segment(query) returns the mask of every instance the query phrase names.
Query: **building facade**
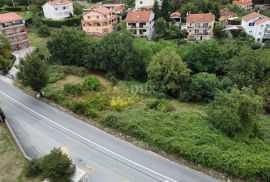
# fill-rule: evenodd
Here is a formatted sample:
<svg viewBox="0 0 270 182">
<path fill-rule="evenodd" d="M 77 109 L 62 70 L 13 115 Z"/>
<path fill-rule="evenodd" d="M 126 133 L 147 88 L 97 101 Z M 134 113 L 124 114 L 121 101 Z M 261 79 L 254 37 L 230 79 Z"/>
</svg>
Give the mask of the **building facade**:
<svg viewBox="0 0 270 182">
<path fill-rule="evenodd" d="M 113 11 L 107 8 L 103 7 L 100 7 L 96 9 L 92 9 L 87 12 L 83 14 L 82 25 L 83 31 L 84 31 L 88 34 L 105 35 L 103 34 L 111 33 L 113 30 L 114 25 L 117 24 L 117 19 L 115 15 L 113 15 Z"/>
<path fill-rule="evenodd" d="M 234 0 L 233 3 L 236 7 L 237 6 L 242 9 L 247 10 L 253 9 L 253 4 L 252 0 Z"/>
<path fill-rule="evenodd" d="M 177 26 L 181 26 L 182 21 L 181 14 L 180 12 L 175 12 L 170 14 L 170 18 L 173 22 L 174 20 L 175 25 Z"/>
<path fill-rule="evenodd" d="M 135 7 L 136 9 L 140 9 L 146 7 L 151 7 L 152 5 L 152 8 L 155 2 L 155 0 L 136 0 L 135 3 Z M 162 0 L 157 0 L 160 6 L 162 5 Z"/>
<path fill-rule="evenodd" d="M 127 29 L 133 33 L 135 37 L 144 37 L 150 40 L 152 38 L 154 31 L 154 14 L 153 12 L 148 10 L 134 10 L 136 11 L 132 11 L 128 12 L 127 16 L 125 20 Z"/>
<path fill-rule="evenodd" d="M 17 14 L 13 12 L 8 13 L 0 14 L 0 33 L 3 33 L 10 41 L 12 50 L 14 51 L 26 48 L 30 46 L 30 42 L 29 41 L 27 32 L 25 27 L 25 23 L 22 17 Z"/>
<path fill-rule="evenodd" d="M 249 35 L 255 38 L 255 41 L 258 42 L 263 43 L 269 40 L 270 40 L 270 18 L 255 12 L 254 12 L 243 17 L 242 20 L 241 25 L 245 32 Z"/>
<path fill-rule="evenodd" d="M 208 40 L 212 38 L 213 36 L 213 32 L 215 17 L 212 13 L 208 13 L 204 14 L 189 14 L 187 15 L 186 26 L 188 33 L 188 39 L 191 41 L 199 41 Z"/>
<path fill-rule="evenodd" d="M 56 20 L 61 20 L 70 17 L 70 16 L 74 15 L 73 9 L 73 5 L 71 1 L 67 0 L 50 0 L 42 6 L 44 15 L 46 18 Z"/>
</svg>

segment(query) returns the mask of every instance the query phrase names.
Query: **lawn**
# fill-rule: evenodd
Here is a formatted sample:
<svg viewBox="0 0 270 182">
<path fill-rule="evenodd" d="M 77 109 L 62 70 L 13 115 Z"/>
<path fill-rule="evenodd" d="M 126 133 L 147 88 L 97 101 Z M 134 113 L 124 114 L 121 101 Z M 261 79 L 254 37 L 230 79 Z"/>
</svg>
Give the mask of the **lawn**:
<svg viewBox="0 0 270 182">
<path fill-rule="evenodd" d="M 0 176 L 0 182 L 36 182 L 41 180 L 33 179 L 27 179 L 27 181 L 22 173 L 22 170 L 27 161 L 26 160 L 23 156 L 20 151 L 9 132 L 7 128 L 4 124 L 0 124 Z"/>
<path fill-rule="evenodd" d="M 216 129 L 208 120 L 204 105 L 200 105 L 192 103 L 186 103 L 173 99 L 167 98 L 161 94 L 152 92 L 147 85 L 141 83 L 121 81 L 114 86 L 101 75 L 90 73 L 82 68 L 63 66 L 50 66 L 50 83 L 44 90 L 46 97 L 60 105 L 69 109 L 77 114 L 87 116 L 93 122 L 99 125 L 132 137 L 147 144 L 152 150 L 165 152 L 170 155 L 176 156 L 180 159 L 185 158 L 183 159 L 212 168 L 218 171 L 224 172 L 238 178 L 252 180 L 263 179 L 268 182 L 270 178 L 270 117 L 263 116 L 262 129 L 263 138 L 229 138 L 220 131 Z M 90 75 L 98 80 L 103 86 L 95 91 L 84 90 L 83 83 L 87 75 Z M 67 83 L 70 86 L 66 88 Z"/>
</svg>

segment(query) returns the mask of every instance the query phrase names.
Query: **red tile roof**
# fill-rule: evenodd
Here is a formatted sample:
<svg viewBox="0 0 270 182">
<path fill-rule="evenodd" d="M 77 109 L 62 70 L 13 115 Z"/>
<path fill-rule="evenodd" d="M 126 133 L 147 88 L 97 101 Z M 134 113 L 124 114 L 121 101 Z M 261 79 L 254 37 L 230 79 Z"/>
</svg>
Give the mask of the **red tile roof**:
<svg viewBox="0 0 270 182">
<path fill-rule="evenodd" d="M 234 4 L 238 6 L 248 6 L 253 5 L 252 0 L 237 0 L 233 1 L 233 5 Z"/>
<path fill-rule="evenodd" d="M 128 12 L 127 16 L 125 20 L 127 22 L 148 22 L 150 19 L 152 12 L 153 11 L 148 11 L 144 10 L 146 11 L 136 10 L 138 11 L 132 11 Z"/>
<path fill-rule="evenodd" d="M 255 12 L 252 13 L 242 17 L 243 20 L 248 21 L 254 19 L 258 17 L 265 17 L 265 16 Z"/>
<path fill-rule="evenodd" d="M 270 21 L 270 18 L 266 17 L 262 17 L 264 18 L 261 18 L 254 22 L 257 24 L 260 24 L 266 22 L 266 21 Z"/>
<path fill-rule="evenodd" d="M 0 23 L 4 23 L 13 21 L 18 20 L 23 20 L 23 18 L 19 15 L 13 12 L 8 12 L 10 13 L 6 13 L 0 14 Z"/>
<path fill-rule="evenodd" d="M 215 16 L 211 13 L 208 13 L 204 14 L 188 14 L 187 18 L 187 22 L 189 23 L 196 22 L 200 23 L 207 22 L 211 22 L 215 20 Z"/>
<path fill-rule="evenodd" d="M 48 3 L 53 6 L 66 5 L 70 3 L 72 3 L 68 0 L 49 0 L 49 2 Z"/>
<path fill-rule="evenodd" d="M 93 10 L 99 13 L 104 14 L 104 15 L 112 13 L 112 10 L 109 9 L 105 7 L 100 7 L 96 9 Z"/>
<path fill-rule="evenodd" d="M 179 12 L 175 12 L 171 14 L 170 17 L 181 17 L 181 13 Z"/>
<path fill-rule="evenodd" d="M 120 5 L 116 5 L 113 10 L 116 12 L 121 11 L 123 11 L 125 8 L 125 4 L 118 4 Z"/>
</svg>

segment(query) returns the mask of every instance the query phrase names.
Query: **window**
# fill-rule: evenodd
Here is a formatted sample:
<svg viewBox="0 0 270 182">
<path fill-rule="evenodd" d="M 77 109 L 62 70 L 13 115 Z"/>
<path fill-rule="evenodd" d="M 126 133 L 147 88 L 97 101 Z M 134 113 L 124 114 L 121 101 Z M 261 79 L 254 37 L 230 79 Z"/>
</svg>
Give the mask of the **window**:
<svg viewBox="0 0 270 182">
<path fill-rule="evenodd" d="M 199 33 L 199 29 L 195 29 L 195 33 L 198 34 Z"/>
<path fill-rule="evenodd" d="M 260 25 L 260 28 L 263 29 L 264 27 L 264 25 Z"/>
<path fill-rule="evenodd" d="M 97 19 L 99 19 L 99 16 L 96 16 Z"/>
<path fill-rule="evenodd" d="M 200 27 L 200 23 L 195 23 L 195 27 Z"/>
<path fill-rule="evenodd" d="M 259 32 L 259 35 L 262 35 L 262 32 Z"/>
<path fill-rule="evenodd" d="M 249 26 L 254 26 L 256 24 L 254 23 L 249 23 Z"/>
<path fill-rule="evenodd" d="M 205 28 L 209 27 L 208 26 L 208 23 L 204 23 L 203 26 Z"/>
<path fill-rule="evenodd" d="M 141 4 L 143 4 L 141 0 L 140 3 Z"/>
<path fill-rule="evenodd" d="M 55 11 L 59 10 L 57 9 L 59 8 L 55 8 Z"/>
<path fill-rule="evenodd" d="M 64 6 L 61 8 L 64 10 L 67 8 Z"/>
</svg>

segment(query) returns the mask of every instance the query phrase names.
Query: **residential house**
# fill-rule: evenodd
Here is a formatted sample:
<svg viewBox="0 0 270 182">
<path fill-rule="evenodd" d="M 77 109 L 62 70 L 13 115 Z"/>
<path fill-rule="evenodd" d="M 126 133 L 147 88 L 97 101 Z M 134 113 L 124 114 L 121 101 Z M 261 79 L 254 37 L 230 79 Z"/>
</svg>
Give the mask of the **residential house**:
<svg viewBox="0 0 270 182">
<path fill-rule="evenodd" d="M 153 7 L 153 6 L 155 2 L 155 0 L 136 0 L 135 3 L 135 9 L 147 8 L 148 9 L 152 7 Z M 162 0 L 156 0 L 161 7 L 162 4 Z"/>
<path fill-rule="evenodd" d="M 174 21 L 175 23 L 175 25 L 180 26 L 182 21 L 181 17 L 181 13 L 179 12 L 175 12 L 170 14 L 170 19 Z"/>
<path fill-rule="evenodd" d="M 50 0 L 42 6 L 43 10 L 44 16 L 49 19 L 58 20 L 64 19 L 73 15 L 74 14 L 73 9 L 73 5 L 71 1 L 67 0 Z"/>
<path fill-rule="evenodd" d="M 268 40 L 270 40 L 270 18 L 255 12 L 252 13 L 247 15 L 243 17 L 242 18 L 241 26 L 247 34 L 253 37 L 254 37 L 257 42 L 263 43 Z"/>
<path fill-rule="evenodd" d="M 231 24 L 231 21 L 238 19 L 237 15 L 234 13 L 229 11 L 228 8 L 222 8 L 224 9 L 220 9 L 220 15 L 219 22 L 224 26 Z"/>
<path fill-rule="evenodd" d="M 22 17 L 19 15 L 13 12 L 8 12 L 10 13 L 6 13 L 0 14 L 0 33 L 2 33 L 10 40 L 11 46 L 13 51 L 23 49 L 29 47 L 30 45 L 27 32 L 25 27 L 25 23 Z"/>
<path fill-rule="evenodd" d="M 240 8 L 245 10 L 249 10 L 253 8 L 253 4 L 252 0 L 234 0 L 233 3 L 234 5 L 239 7 Z"/>
<path fill-rule="evenodd" d="M 153 35 L 154 29 L 154 15 L 153 11 L 145 10 L 134 10 L 136 11 L 132 11 L 128 12 L 127 16 L 125 20 L 128 31 L 129 30 L 133 33 L 135 37 L 145 37 L 149 39 L 151 39 Z"/>
<path fill-rule="evenodd" d="M 200 14 L 190 14 L 190 12 L 187 16 L 186 23 L 186 25 L 188 33 L 188 39 L 191 41 L 197 41 L 208 40 L 212 38 L 213 36 L 213 29 L 214 25 L 215 17 L 212 13 Z"/>
<path fill-rule="evenodd" d="M 115 15 L 113 15 L 113 11 L 105 7 L 100 7 L 98 8 L 89 10 L 89 11 L 83 14 L 82 25 L 83 31 L 84 31 L 88 34 L 92 34 L 103 35 L 109 33 L 111 33 L 113 30 L 114 25 L 117 24 L 117 20 Z"/>
<path fill-rule="evenodd" d="M 122 13 L 126 6 L 124 5 L 126 4 L 103 4 L 102 6 L 107 8 L 113 11 L 113 13 L 119 15 L 121 13 Z"/>
</svg>

